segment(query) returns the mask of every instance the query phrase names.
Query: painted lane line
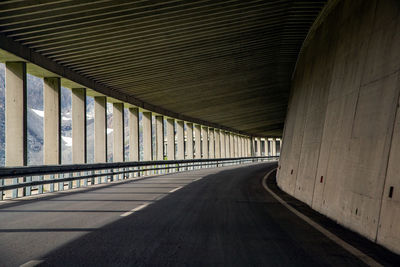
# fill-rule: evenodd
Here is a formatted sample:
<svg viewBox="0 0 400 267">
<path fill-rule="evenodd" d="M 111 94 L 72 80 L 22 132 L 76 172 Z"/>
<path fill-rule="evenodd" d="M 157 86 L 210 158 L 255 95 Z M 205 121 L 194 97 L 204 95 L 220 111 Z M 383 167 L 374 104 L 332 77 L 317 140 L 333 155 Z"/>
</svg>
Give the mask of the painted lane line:
<svg viewBox="0 0 400 267">
<path fill-rule="evenodd" d="M 126 212 L 120 215 L 122 217 L 128 216 L 134 213 L 130 211 L 128 212 Z"/>
<path fill-rule="evenodd" d="M 177 191 L 183 187 L 181 185 L 180 187 L 170 190 L 169 193 L 173 193 L 173 192 Z"/>
<path fill-rule="evenodd" d="M 151 203 L 144 203 L 146 204 L 142 204 L 142 205 L 135 208 L 131 210 L 133 212 L 138 211 L 145 208 L 146 207 Z"/>
<path fill-rule="evenodd" d="M 42 263 L 44 261 L 42 260 L 33 260 L 29 261 L 19 266 L 22 267 L 33 267 L 38 265 Z"/>
<path fill-rule="evenodd" d="M 370 266 L 384 266 L 379 263 L 372 258 L 362 252 L 356 248 L 340 238 L 325 228 L 291 206 L 281 198 L 272 191 L 268 186 L 266 182 L 267 178 L 278 168 L 275 168 L 266 174 L 263 179 L 262 184 L 265 189 L 269 193 L 279 202 L 289 210 L 296 215 L 334 242 L 365 263 Z"/>
<path fill-rule="evenodd" d="M 151 203 L 146 203 L 144 204 L 143 204 L 135 208 L 130 211 L 124 213 L 119 216 L 124 217 L 125 217 L 130 215 L 137 211 L 138 211 L 145 208 L 146 207 Z"/>
</svg>

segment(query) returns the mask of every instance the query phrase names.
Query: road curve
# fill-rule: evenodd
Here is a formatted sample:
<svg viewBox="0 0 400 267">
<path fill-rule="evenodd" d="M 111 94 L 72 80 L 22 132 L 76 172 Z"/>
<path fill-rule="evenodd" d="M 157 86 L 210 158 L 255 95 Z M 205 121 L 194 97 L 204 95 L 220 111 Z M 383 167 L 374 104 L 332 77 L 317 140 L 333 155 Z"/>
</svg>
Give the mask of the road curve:
<svg viewBox="0 0 400 267">
<path fill-rule="evenodd" d="M 241 166 L 199 170 L 113 184 L 71 192 L 58 193 L 48 197 L 25 201 L 17 201 L 0 205 L 0 266 L 18 266 L 25 263 L 46 266 L 308 266 L 313 265 L 350 266 L 364 266 L 363 262 L 330 240 L 278 203 L 261 185 L 262 178 L 267 172 L 276 167 L 276 163 L 261 163 Z"/>
</svg>

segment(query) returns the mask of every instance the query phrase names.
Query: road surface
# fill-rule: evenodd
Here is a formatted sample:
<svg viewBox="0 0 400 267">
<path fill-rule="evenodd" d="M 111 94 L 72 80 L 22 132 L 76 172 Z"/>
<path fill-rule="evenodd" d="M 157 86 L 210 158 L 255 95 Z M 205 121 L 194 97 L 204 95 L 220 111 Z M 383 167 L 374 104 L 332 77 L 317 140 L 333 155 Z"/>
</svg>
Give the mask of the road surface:
<svg viewBox="0 0 400 267">
<path fill-rule="evenodd" d="M 18 266 L 22 264 L 49 266 L 303 266 L 320 265 L 343 266 L 364 266 L 364 263 L 300 219 L 276 201 L 261 185 L 262 178 L 270 170 L 276 167 L 276 163 L 261 163 L 238 166 L 199 170 L 123 182 L 58 193 L 32 200 L 14 201 L 0 205 L 0 266 Z"/>
</svg>

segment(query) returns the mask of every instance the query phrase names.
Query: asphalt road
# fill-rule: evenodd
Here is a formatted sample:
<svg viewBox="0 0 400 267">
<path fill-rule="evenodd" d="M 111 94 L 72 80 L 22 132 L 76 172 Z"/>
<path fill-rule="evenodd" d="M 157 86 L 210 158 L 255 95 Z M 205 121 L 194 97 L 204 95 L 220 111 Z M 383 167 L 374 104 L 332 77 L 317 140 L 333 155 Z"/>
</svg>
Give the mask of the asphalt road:
<svg viewBox="0 0 400 267">
<path fill-rule="evenodd" d="M 44 266 L 310 266 L 314 265 L 353 266 L 364 265 L 361 261 L 330 240 L 278 203 L 261 185 L 262 177 L 277 164 L 275 163 L 263 163 L 241 166 L 199 170 L 107 185 L 70 192 L 61 192 L 48 197 L 26 201 L 14 201 L 0 205 L 0 266 L 18 266 L 25 263 L 39 263 Z"/>
</svg>

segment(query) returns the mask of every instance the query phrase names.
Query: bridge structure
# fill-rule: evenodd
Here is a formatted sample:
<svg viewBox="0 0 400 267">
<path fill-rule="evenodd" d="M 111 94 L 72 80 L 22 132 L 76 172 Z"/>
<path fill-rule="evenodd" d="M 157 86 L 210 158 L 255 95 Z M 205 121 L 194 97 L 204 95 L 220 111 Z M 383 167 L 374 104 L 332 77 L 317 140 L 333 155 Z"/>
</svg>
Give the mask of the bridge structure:
<svg viewBox="0 0 400 267">
<path fill-rule="evenodd" d="M 299 1 L 295 0 L 207 1 L 43 0 L 9 0 L 0 3 L 0 58 L 4 71 L 4 143 L 5 165 L 0 171 L 0 222 L 0 240 L 11 247 L 0 247 L 0 265 L 112 265 L 246 265 L 347 264 L 388 265 L 398 263 L 400 248 L 399 201 L 400 171 L 397 163 L 400 156 L 399 105 L 400 85 L 400 4 L 394 0 L 351 1 L 337 0 Z M 39 78 L 43 86 L 43 162 L 39 165 L 28 165 L 28 93 L 27 74 Z M 63 162 L 62 109 L 62 88 L 69 90 L 71 97 L 71 162 Z M 88 161 L 88 98 L 93 98 L 93 163 Z M 31 242 L 38 240 L 42 246 L 25 253 L 24 237 Z M 160 235 L 160 244 L 150 239 L 150 230 Z M 202 246 L 207 246 L 203 256 L 195 253 Z M 92 252 L 97 241 L 105 247 Z M 75 208 L 68 208 L 59 204 L 71 202 Z M 178 210 L 163 215 L 163 209 Z M 291 252 L 283 253 L 284 247 L 292 248 Z M 106 111 L 112 103 L 112 116 Z M 59 221 L 51 213 L 60 214 Z M 314 237 L 316 245 L 308 244 Z M 176 230 L 180 237 L 170 234 Z"/>
</svg>

